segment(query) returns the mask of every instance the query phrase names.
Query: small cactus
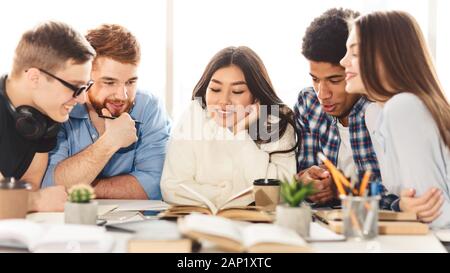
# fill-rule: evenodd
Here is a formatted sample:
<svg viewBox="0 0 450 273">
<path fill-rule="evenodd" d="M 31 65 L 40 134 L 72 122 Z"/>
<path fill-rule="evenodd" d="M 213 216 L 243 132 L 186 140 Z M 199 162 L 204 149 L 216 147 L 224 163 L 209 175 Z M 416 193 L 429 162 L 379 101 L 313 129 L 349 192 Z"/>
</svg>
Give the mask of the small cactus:
<svg viewBox="0 0 450 273">
<path fill-rule="evenodd" d="M 296 181 L 295 176 L 291 182 L 287 181 L 283 181 L 281 184 L 281 195 L 284 201 L 291 207 L 296 207 L 300 206 L 303 201 L 310 196 L 316 193 L 313 183 L 305 183 L 301 181 Z"/>
<path fill-rule="evenodd" d="M 94 200 L 95 196 L 94 189 L 89 185 L 83 184 L 79 184 L 70 188 L 68 194 L 68 198 L 70 202 L 75 203 L 89 203 L 93 198 Z"/>
</svg>

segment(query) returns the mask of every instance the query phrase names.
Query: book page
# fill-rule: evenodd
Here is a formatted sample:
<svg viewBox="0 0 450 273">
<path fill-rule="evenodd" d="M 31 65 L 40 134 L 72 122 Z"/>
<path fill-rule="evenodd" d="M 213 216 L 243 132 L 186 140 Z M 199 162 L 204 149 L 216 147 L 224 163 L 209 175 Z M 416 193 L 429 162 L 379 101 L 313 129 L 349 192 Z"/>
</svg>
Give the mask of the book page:
<svg viewBox="0 0 450 273">
<path fill-rule="evenodd" d="M 239 192 L 232 196 L 228 199 L 221 205 L 219 209 L 224 209 L 229 207 L 227 205 L 233 201 L 241 197 L 245 196 L 249 194 L 253 194 L 253 186 L 251 186 Z M 244 204 L 247 205 L 249 204 Z"/>
<path fill-rule="evenodd" d="M 109 252 L 112 248 L 114 241 L 112 235 L 107 233 L 104 228 L 95 226 L 83 225 L 72 225 L 44 225 L 46 232 L 30 246 L 30 250 L 34 252 Z"/>
<path fill-rule="evenodd" d="M 297 246 L 307 246 L 307 244 L 297 233 L 292 230 L 288 229 L 272 224 L 252 224 L 242 230 L 243 243 L 246 248 L 253 246 L 260 243 L 272 243 L 288 245 Z"/>
<path fill-rule="evenodd" d="M 450 242 L 450 229 L 445 229 L 443 230 L 435 230 L 434 233 L 438 239 L 442 242 L 446 242 L 446 243 Z"/>
<path fill-rule="evenodd" d="M 12 220 L 4 220 L 0 221 L 0 245 L 4 245 L 18 247 L 25 247 L 30 248 L 36 241 L 40 239 L 44 231 L 40 225 L 24 219 L 14 219 Z"/>
<path fill-rule="evenodd" d="M 207 234 L 227 238 L 237 242 L 241 242 L 242 238 L 240 232 L 239 224 L 237 224 L 231 220 L 222 217 L 205 215 L 201 214 L 193 214 L 186 216 L 183 220 L 183 227 L 184 231 L 193 231 Z"/>
<path fill-rule="evenodd" d="M 218 211 L 217 207 L 209 200 L 205 197 L 199 193 L 188 186 L 184 184 L 180 184 L 181 187 L 198 198 L 200 200 L 210 209 L 213 215 L 216 215 Z"/>
<path fill-rule="evenodd" d="M 331 230 L 317 223 L 313 222 L 312 222 L 310 226 L 310 234 L 309 238 L 305 238 L 310 242 L 331 241 L 343 241 L 345 240 L 345 236 L 338 234 Z"/>
</svg>

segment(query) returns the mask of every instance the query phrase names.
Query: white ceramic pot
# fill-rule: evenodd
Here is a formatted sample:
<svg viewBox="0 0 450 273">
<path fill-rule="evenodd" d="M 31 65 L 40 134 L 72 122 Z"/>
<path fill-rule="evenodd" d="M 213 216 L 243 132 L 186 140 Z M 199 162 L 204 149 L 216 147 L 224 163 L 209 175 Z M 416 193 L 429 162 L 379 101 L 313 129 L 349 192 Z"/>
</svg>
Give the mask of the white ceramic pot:
<svg viewBox="0 0 450 273">
<path fill-rule="evenodd" d="M 98 205 L 97 201 L 92 201 L 88 203 L 78 203 L 66 202 L 65 207 L 64 216 L 65 214 L 65 223 L 68 224 L 96 225 L 97 219 L 97 215 Z"/>
<path fill-rule="evenodd" d="M 275 224 L 287 228 L 291 229 L 295 231 L 304 238 L 309 237 L 310 225 L 312 218 L 312 212 L 309 206 L 304 204 L 300 207 L 290 207 L 286 204 L 282 204 L 277 206 L 276 211 L 276 219 Z"/>
</svg>

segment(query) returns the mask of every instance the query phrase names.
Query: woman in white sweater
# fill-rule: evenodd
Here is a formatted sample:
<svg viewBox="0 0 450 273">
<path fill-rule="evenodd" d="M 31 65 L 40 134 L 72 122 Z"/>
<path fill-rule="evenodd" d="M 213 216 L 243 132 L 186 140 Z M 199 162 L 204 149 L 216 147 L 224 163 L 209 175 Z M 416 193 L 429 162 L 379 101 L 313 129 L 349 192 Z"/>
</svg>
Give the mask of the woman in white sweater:
<svg viewBox="0 0 450 273">
<path fill-rule="evenodd" d="M 360 17 L 355 21 L 347 42 L 347 54 L 340 63 L 346 68 L 347 80 L 346 91 L 365 94 L 384 107 L 378 123 L 375 136 L 380 143 L 380 149 L 376 153 L 379 158 L 381 172 L 384 185 L 391 192 L 400 196 L 397 205 L 398 210 L 415 212 L 421 221 L 429 223 L 436 228 L 450 227 L 450 106 L 441 87 L 419 26 L 412 16 L 404 12 L 376 12 Z"/>
<path fill-rule="evenodd" d="M 290 179 L 296 172 L 295 150 L 297 146 L 292 112 L 278 97 L 274 91 L 266 70 L 260 58 L 248 47 L 228 47 L 217 53 L 207 66 L 193 93 L 191 105 L 173 130 L 168 146 L 164 168 L 161 180 L 161 189 L 164 200 L 169 203 L 189 205 L 202 205 L 202 201 L 182 186 L 187 186 L 207 198 L 217 207 L 221 207 L 228 198 L 252 186 L 254 180 L 262 178 Z M 251 194 L 238 199 L 226 206 L 247 205 L 254 201 Z"/>
</svg>

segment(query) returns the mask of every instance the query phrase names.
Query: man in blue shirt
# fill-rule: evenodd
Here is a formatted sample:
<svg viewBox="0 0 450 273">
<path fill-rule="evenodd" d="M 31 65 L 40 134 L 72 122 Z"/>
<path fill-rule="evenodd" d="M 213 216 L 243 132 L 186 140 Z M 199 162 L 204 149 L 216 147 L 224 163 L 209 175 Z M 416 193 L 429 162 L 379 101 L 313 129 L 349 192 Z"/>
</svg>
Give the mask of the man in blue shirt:
<svg viewBox="0 0 450 273">
<path fill-rule="evenodd" d="M 137 91 L 137 71 L 140 59 L 140 47 L 135 37 L 126 29 L 117 25 L 103 25 L 88 32 L 86 37 L 97 53 L 93 66 L 91 77 L 94 83 L 89 93 L 86 105 L 79 105 L 71 112 L 69 121 L 65 123 L 59 133 L 57 146 L 50 154 L 49 165 L 41 186 L 63 185 L 67 188 L 80 183 L 93 185 L 97 198 L 106 199 L 161 199 L 160 181 L 166 150 L 166 143 L 169 137 L 170 123 L 163 107 L 154 96 Z"/>
</svg>

